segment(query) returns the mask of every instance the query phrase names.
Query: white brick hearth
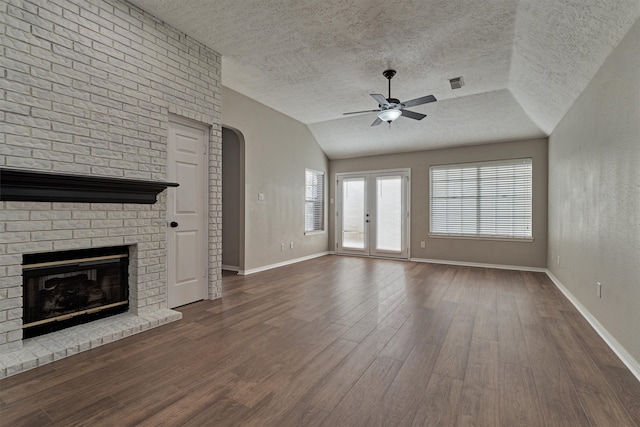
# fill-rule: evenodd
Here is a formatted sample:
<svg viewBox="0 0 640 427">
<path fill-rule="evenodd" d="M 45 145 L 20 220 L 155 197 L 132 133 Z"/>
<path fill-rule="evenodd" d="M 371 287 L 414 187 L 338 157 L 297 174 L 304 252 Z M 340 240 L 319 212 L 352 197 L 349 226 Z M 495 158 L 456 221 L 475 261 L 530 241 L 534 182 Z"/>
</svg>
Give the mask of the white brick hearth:
<svg viewBox="0 0 640 427">
<path fill-rule="evenodd" d="M 182 313 L 167 309 L 161 309 L 142 315 L 137 316 L 130 313 L 124 313 L 95 321 L 90 323 L 76 326 L 45 335 L 24 340 L 21 350 L 0 354 L 0 379 L 38 366 L 42 366 L 57 360 L 109 343 L 182 318 Z"/>
<path fill-rule="evenodd" d="M 209 299 L 220 297 L 221 134 L 220 55 L 126 2 L 119 0 L 0 0 L 0 46 L 5 54 L 0 60 L 0 167 L 71 174 L 166 181 L 167 133 L 170 114 L 210 125 L 209 158 Z M 166 190 L 155 204 L 27 202 L 0 201 L 0 377 L 13 374 L 180 318 L 180 313 L 167 309 L 166 280 Z M 130 285 L 129 312 L 86 325 L 27 340 L 22 340 L 22 254 L 111 246 L 126 245 L 130 247 Z"/>
</svg>

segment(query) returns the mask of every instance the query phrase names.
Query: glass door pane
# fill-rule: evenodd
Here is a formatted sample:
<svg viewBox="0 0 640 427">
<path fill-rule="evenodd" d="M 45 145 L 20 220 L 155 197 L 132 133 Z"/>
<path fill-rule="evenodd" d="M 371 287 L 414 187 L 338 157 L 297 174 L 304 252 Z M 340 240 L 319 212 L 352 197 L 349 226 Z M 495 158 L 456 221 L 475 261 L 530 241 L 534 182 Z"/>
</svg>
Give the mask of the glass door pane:
<svg viewBox="0 0 640 427">
<path fill-rule="evenodd" d="M 342 186 L 342 247 L 348 249 L 357 249 L 364 250 L 366 242 L 365 235 L 365 177 L 357 177 L 355 178 L 344 178 Z"/>
<path fill-rule="evenodd" d="M 376 204 L 376 213 L 375 222 L 376 228 L 375 251 L 402 252 L 403 220 L 404 211 L 402 200 L 402 176 L 379 176 L 375 178 L 376 184 L 376 194 L 375 198 Z"/>
</svg>

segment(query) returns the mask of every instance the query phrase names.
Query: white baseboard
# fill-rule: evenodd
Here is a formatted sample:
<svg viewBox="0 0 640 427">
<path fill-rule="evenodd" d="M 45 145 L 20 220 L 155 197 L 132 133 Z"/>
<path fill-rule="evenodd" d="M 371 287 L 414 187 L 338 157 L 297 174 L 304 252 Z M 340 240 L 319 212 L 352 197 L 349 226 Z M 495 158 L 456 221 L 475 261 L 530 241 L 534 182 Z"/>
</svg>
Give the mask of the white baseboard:
<svg viewBox="0 0 640 427">
<path fill-rule="evenodd" d="M 546 273 L 553 283 L 565 296 L 589 323 L 612 350 L 640 382 L 640 363 L 633 358 L 626 350 L 604 327 L 554 275 L 547 268 Z"/>
<path fill-rule="evenodd" d="M 442 260 L 430 259 L 414 258 L 410 258 L 410 261 L 424 263 L 429 263 L 471 267 L 489 268 L 511 270 L 523 271 L 542 272 L 546 273 L 548 270 L 544 268 L 521 266 L 505 265 L 495 264 L 479 263 L 458 261 Z"/>
<path fill-rule="evenodd" d="M 223 264 L 221 267 L 222 270 L 234 271 L 236 272 L 240 271 L 240 270 L 239 266 L 235 266 L 225 265 Z"/>
<path fill-rule="evenodd" d="M 331 253 L 326 251 L 319 253 L 310 255 L 273 264 L 263 266 L 251 269 L 245 270 L 239 270 L 237 275 L 248 275 L 288 265 L 328 255 Z"/>
</svg>

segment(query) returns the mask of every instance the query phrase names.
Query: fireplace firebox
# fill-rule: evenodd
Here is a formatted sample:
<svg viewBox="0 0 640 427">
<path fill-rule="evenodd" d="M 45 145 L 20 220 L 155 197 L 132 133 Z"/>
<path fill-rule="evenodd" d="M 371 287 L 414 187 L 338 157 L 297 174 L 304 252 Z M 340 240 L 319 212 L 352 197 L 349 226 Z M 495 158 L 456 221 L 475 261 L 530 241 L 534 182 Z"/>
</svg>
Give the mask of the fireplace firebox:
<svg viewBox="0 0 640 427">
<path fill-rule="evenodd" d="M 23 337 L 29 338 L 126 311 L 128 307 L 128 246 L 100 248 L 23 255 Z"/>
</svg>

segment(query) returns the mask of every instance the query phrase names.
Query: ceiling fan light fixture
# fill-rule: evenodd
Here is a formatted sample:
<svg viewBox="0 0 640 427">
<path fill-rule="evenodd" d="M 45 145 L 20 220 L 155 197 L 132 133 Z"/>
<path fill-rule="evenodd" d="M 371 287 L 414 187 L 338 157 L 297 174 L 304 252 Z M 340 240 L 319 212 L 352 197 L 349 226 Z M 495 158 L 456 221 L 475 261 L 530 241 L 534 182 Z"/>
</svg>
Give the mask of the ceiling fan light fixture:
<svg viewBox="0 0 640 427">
<path fill-rule="evenodd" d="M 378 104 L 378 110 L 357 111 L 342 113 L 346 115 L 376 112 L 377 116 L 376 120 L 370 126 L 378 126 L 384 121 L 390 124 L 401 116 L 415 120 L 423 120 L 427 115 L 406 109 L 406 107 L 412 107 L 438 101 L 433 95 L 425 96 L 402 102 L 398 99 L 391 97 L 391 78 L 396 74 L 395 70 L 388 69 L 383 72 L 383 76 L 388 79 L 389 87 L 389 96 L 387 97 L 381 94 L 369 94 Z"/>
<path fill-rule="evenodd" d="M 401 111 L 397 109 L 387 109 L 379 112 L 377 116 L 381 120 L 385 122 L 391 123 L 402 115 Z"/>
</svg>

